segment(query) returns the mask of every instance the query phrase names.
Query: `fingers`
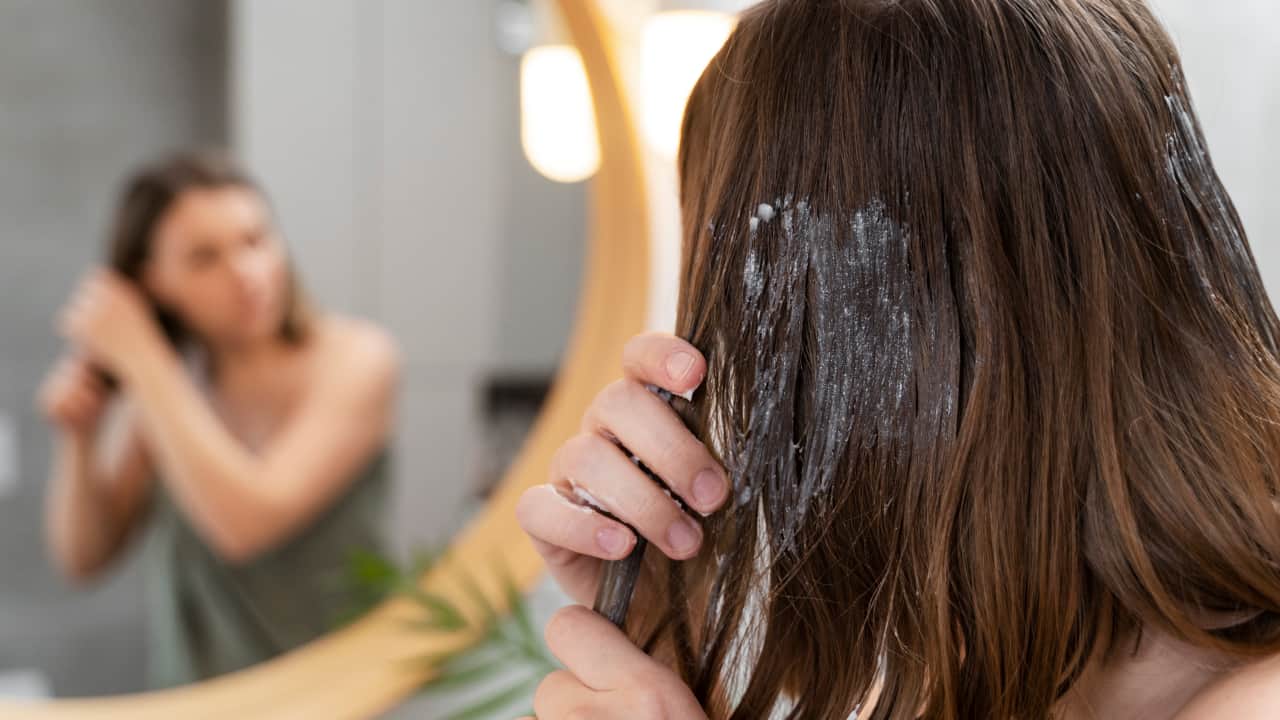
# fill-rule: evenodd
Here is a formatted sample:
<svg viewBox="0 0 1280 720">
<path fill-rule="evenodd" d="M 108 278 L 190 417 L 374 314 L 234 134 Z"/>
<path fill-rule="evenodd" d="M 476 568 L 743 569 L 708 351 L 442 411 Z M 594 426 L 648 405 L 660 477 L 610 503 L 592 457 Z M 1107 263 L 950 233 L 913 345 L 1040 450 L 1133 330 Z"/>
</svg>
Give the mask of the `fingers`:
<svg viewBox="0 0 1280 720">
<path fill-rule="evenodd" d="M 77 388 L 70 391 L 59 399 L 49 410 L 49 417 L 59 423 L 69 427 L 78 428 L 83 428 L 91 424 L 97 417 L 102 407 L 102 401 L 99 395 L 92 393 L 81 388 Z"/>
<path fill-rule="evenodd" d="M 98 391 L 105 391 L 106 387 L 96 367 L 86 359 L 78 356 L 68 357 L 64 362 L 65 371 L 76 386 Z"/>
<path fill-rule="evenodd" d="M 40 391 L 37 403 L 44 416 L 54 421 L 75 426 L 82 425 L 96 417 L 106 399 L 107 389 L 92 367 L 79 358 L 72 356 L 60 360 Z"/>
<path fill-rule="evenodd" d="M 93 366 L 86 361 L 77 357 L 72 357 L 63 361 L 57 372 L 57 385 L 69 392 L 77 392 L 95 398 L 106 393 L 107 388 L 102 378 Z"/>
<path fill-rule="evenodd" d="M 658 476 L 691 507 L 706 515 L 719 508 L 727 497 L 729 489 L 726 473 L 703 444 L 688 430 L 675 412 L 667 403 L 636 381 L 625 379 L 614 382 L 598 395 L 584 416 L 584 430 L 614 437 Z"/>
<path fill-rule="evenodd" d="M 599 691 L 629 688 L 646 677 L 655 674 L 655 662 L 632 643 L 630 639 L 603 617 L 583 606 L 575 605 L 560 609 L 548 622 L 545 632 L 547 647 L 565 666 L 569 673 L 588 688 Z"/>
<path fill-rule="evenodd" d="M 559 485 L 568 484 L 587 501 L 597 504 L 633 528 L 673 559 L 686 559 L 696 554 L 702 540 L 702 529 L 692 518 L 682 511 L 673 499 L 644 473 L 612 442 L 596 434 L 583 434 L 574 437 L 563 445 L 553 461 L 553 482 Z"/>
<path fill-rule="evenodd" d="M 96 394 L 83 388 L 75 388 L 69 392 L 63 407 L 65 411 L 72 420 L 82 421 L 88 419 L 95 411 L 98 405 Z"/>
<path fill-rule="evenodd" d="M 59 333 L 68 338 L 74 338 L 94 309 L 109 305 L 123 294 L 131 292 L 131 285 L 128 280 L 115 271 L 105 268 L 94 268 L 87 272 L 76 286 L 69 299 L 58 315 L 56 326 Z"/>
<path fill-rule="evenodd" d="M 543 558 L 556 581 L 569 596 L 581 603 L 591 603 L 598 589 L 602 568 L 600 559 L 619 559 L 630 553 L 635 544 L 635 536 L 629 528 L 565 497 L 558 489 L 548 483 L 525 490 L 517 504 L 516 517 L 522 528 L 531 538 L 535 548 Z"/>
<path fill-rule="evenodd" d="M 646 333 L 632 338 L 626 345 L 623 352 L 623 368 L 626 376 L 643 384 L 652 384 L 677 394 L 684 394 L 696 388 L 701 382 L 706 371 L 706 363 L 701 353 L 688 342 L 667 333 Z"/>
<path fill-rule="evenodd" d="M 599 513 L 586 506 L 571 501 L 552 485 L 545 484 L 530 489 L 523 494 L 517 504 L 516 513 L 518 521 L 526 533 L 555 547 L 566 549 L 574 553 L 605 559 L 621 559 L 627 556 L 635 544 L 635 536 L 626 526 Z"/>
<path fill-rule="evenodd" d="M 73 343 L 81 343 L 84 339 L 84 334 L 96 308 L 101 306 L 99 283 L 95 275 L 90 275 L 78 287 L 70 299 L 60 311 L 56 319 L 55 328 L 59 335 Z"/>
<path fill-rule="evenodd" d="M 677 414 L 644 386 L 651 385 L 685 396 L 700 384 L 707 369 L 704 357 L 686 341 L 668 334 L 652 333 L 633 337 L 624 350 L 624 371 L 629 378 L 602 392 L 584 418 L 582 434 L 565 443 L 552 461 L 550 485 L 526 490 L 517 505 L 517 518 L 563 589 L 579 601 L 590 602 L 600 581 L 601 561 L 625 558 L 635 547 L 636 536 L 624 522 L 674 560 L 695 556 L 702 542 L 702 529 L 674 498 L 678 496 L 689 508 L 707 514 L 722 505 L 730 492 L 726 474 L 703 445 L 684 426 Z M 632 453 L 671 490 L 655 482 L 634 463 L 627 453 Z M 588 503 L 606 511 L 621 523 L 583 506 Z M 615 444 L 614 439 L 626 446 L 626 453 Z"/>
<path fill-rule="evenodd" d="M 707 718 L 690 689 L 670 670 L 651 658 L 633 644 L 627 636 L 601 616 L 582 606 L 575 605 L 561 609 L 549 620 L 545 635 L 547 647 L 567 668 L 547 675 L 538 688 L 533 699 L 538 720 L 634 720 L 664 718 Z"/>
</svg>

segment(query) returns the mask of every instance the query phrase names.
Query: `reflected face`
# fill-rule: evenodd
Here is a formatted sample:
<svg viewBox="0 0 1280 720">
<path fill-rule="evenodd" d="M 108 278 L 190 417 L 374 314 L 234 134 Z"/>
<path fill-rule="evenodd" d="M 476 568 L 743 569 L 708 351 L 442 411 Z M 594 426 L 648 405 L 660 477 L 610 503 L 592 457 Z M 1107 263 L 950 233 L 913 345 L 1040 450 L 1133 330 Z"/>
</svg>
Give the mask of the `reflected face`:
<svg viewBox="0 0 1280 720">
<path fill-rule="evenodd" d="M 289 268 L 285 249 L 264 199 L 252 188 L 232 186 L 217 188 L 201 188 L 184 191 L 157 223 L 143 278 L 148 291 L 164 309 L 175 315 L 189 331 L 210 344 L 236 346 L 267 340 L 280 331 L 286 310 Z"/>
</svg>

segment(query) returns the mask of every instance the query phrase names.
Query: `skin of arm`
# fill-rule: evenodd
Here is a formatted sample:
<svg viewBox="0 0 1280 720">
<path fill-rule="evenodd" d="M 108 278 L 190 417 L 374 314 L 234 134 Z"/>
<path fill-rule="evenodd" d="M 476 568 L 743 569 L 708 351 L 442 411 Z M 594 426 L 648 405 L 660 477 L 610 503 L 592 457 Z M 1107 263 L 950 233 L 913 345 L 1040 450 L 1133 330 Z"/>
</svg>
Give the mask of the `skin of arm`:
<svg viewBox="0 0 1280 720">
<path fill-rule="evenodd" d="M 163 341 L 138 346 L 121 368 L 123 382 L 139 408 L 140 425 L 167 488 L 199 533 L 221 558 L 231 563 L 245 563 L 299 531 L 346 489 L 364 462 L 381 447 L 391 429 L 395 391 L 399 375 L 399 358 L 393 341 L 379 333 L 361 332 L 357 341 L 330 350 L 318 349 L 323 359 L 295 413 L 260 454 L 252 454 L 221 423 L 185 371 L 177 355 Z"/>
<path fill-rule="evenodd" d="M 51 478 L 46 500 L 46 544 L 55 563 L 64 576 L 80 584 L 92 579 L 115 559 L 137 525 L 149 495 L 151 469 L 129 408 L 123 408 L 123 414 L 107 433 L 105 453 L 98 451 L 95 433 L 62 432 L 56 441 Z"/>
</svg>

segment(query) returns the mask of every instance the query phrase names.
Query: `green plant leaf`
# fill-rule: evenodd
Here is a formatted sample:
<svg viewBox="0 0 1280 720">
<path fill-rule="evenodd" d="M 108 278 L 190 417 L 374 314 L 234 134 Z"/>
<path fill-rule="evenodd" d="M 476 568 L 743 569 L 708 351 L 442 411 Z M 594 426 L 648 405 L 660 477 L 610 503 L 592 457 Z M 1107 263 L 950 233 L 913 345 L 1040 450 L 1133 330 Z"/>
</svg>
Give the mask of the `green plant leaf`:
<svg viewBox="0 0 1280 720">
<path fill-rule="evenodd" d="M 458 577 L 459 581 L 465 591 L 481 609 L 482 613 L 483 623 L 488 626 L 496 625 L 500 617 L 490 600 L 476 583 L 471 575 L 463 571 L 458 571 Z"/>
<path fill-rule="evenodd" d="M 342 599 L 341 606 L 331 618 L 335 627 L 345 625 L 364 615 L 375 606 L 393 594 L 401 581 L 401 573 L 395 563 L 378 553 L 364 549 L 356 549 L 348 553 L 345 564 L 332 577 L 333 591 Z"/>
<path fill-rule="evenodd" d="M 366 586 L 382 588 L 392 586 L 400 578 L 400 570 L 389 559 L 368 550 L 358 549 L 351 554 L 348 564 L 349 571 L 352 579 Z"/>
<path fill-rule="evenodd" d="M 423 684 L 421 692 L 459 692 L 495 680 L 506 671 L 523 680 L 514 685 L 505 685 L 499 680 L 500 690 L 449 716 L 448 720 L 477 720 L 488 717 L 514 703 L 531 690 L 541 678 L 560 666 L 544 646 L 534 624 L 528 601 L 524 598 L 502 558 L 495 558 L 500 585 L 501 599 L 510 605 L 510 615 L 499 613 L 492 598 L 482 590 L 475 577 L 459 569 L 455 577 L 462 590 L 480 611 L 479 622 L 471 620 L 459 608 L 454 599 L 423 589 L 420 584 L 423 574 L 440 561 L 442 554 L 431 549 L 413 554 L 411 563 L 404 567 L 376 553 L 361 550 L 351 555 L 346 577 L 355 595 L 371 605 L 391 594 L 403 595 L 423 613 L 421 617 L 403 621 L 406 628 L 419 632 L 446 634 L 469 629 L 476 632 L 479 641 L 470 647 L 444 652 L 425 654 L 411 661 L 426 664 L 438 674 Z"/>
<path fill-rule="evenodd" d="M 444 632 L 453 632 L 467 628 L 467 621 L 464 615 L 447 599 L 442 596 L 428 592 L 415 585 L 404 588 L 403 592 L 422 608 L 427 613 L 427 618 L 421 622 L 421 627 L 425 629 L 438 630 Z"/>
</svg>

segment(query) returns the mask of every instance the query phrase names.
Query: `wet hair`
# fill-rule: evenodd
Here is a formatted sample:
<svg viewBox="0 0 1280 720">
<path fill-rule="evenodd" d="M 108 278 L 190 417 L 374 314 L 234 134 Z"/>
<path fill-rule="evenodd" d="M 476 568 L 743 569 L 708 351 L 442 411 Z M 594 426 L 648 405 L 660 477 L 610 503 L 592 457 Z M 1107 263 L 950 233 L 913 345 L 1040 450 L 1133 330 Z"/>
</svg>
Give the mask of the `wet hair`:
<svg viewBox="0 0 1280 720">
<path fill-rule="evenodd" d="M 228 155 L 213 151 L 182 151 L 170 155 L 136 170 L 125 182 L 117 206 L 108 244 L 108 263 L 112 268 L 141 286 L 145 267 L 153 249 L 155 228 L 184 192 L 200 189 L 243 188 L 254 192 L 266 201 L 266 195 L 256 181 Z M 290 266 L 284 317 L 280 330 L 280 337 L 288 342 L 301 342 L 306 334 L 310 320 L 307 304 L 294 270 Z M 157 305 L 155 311 L 163 329 L 172 342 L 179 344 L 193 339 L 177 317 Z"/>
<path fill-rule="evenodd" d="M 685 245 L 676 331 L 706 354 L 709 372 L 685 419 L 724 462 L 735 484 L 728 508 L 707 519 L 699 558 L 679 564 L 650 549 L 628 627 L 636 641 L 680 672 L 713 718 L 845 718 L 862 703 L 860 718 L 1044 718 L 1092 662 L 1132 649 L 1144 626 L 1242 658 L 1280 651 L 1280 524 L 1275 502 L 1280 446 L 1280 332 L 1239 219 L 1211 163 L 1172 42 L 1141 0 L 772 0 L 750 9 L 697 84 L 687 108 L 679 158 Z M 1202 620 L 1211 613 L 1236 613 L 1243 621 L 1210 631 Z"/>
</svg>

